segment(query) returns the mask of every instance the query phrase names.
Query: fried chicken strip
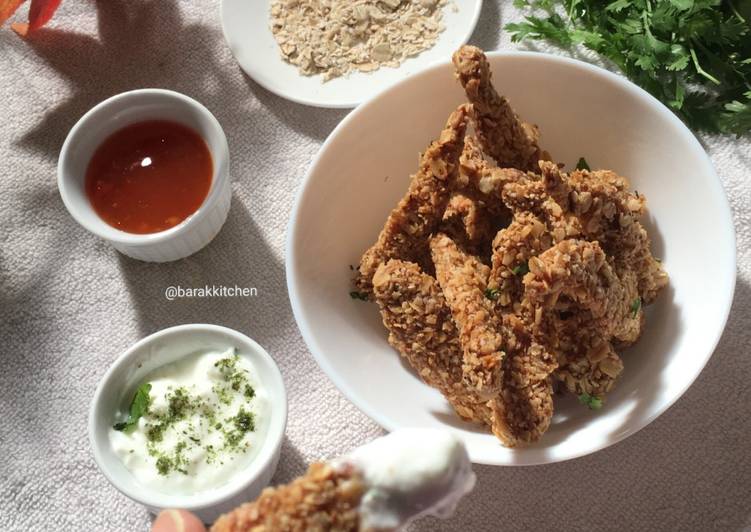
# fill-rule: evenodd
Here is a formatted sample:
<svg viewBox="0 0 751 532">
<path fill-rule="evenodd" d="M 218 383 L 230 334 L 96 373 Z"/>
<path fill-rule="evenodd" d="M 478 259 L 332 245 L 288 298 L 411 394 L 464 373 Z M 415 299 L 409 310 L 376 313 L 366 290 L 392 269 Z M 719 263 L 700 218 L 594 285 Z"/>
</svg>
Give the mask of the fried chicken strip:
<svg viewBox="0 0 751 532">
<path fill-rule="evenodd" d="M 459 335 L 463 349 L 463 375 L 468 386 L 487 399 L 500 392 L 503 361 L 506 355 L 503 349 L 503 340 L 500 330 L 500 322 L 493 312 L 492 304 L 485 295 L 490 268 L 483 264 L 475 257 L 464 252 L 445 234 L 439 233 L 431 239 L 430 246 L 438 280 L 459 331 Z"/>
<path fill-rule="evenodd" d="M 552 244 L 552 238 L 543 222 L 532 213 L 522 212 L 516 216 L 508 227 L 499 231 L 493 241 L 489 287 L 498 307 L 505 310 L 512 310 L 515 303 L 519 303 L 523 297 L 524 289 L 521 280 L 528 270 L 527 262 L 530 258 L 539 254 L 549 248 Z"/>
<path fill-rule="evenodd" d="M 447 234 L 471 254 L 479 257 L 485 262 L 489 262 L 490 256 L 488 252 L 492 240 L 498 229 L 496 225 L 501 220 L 494 220 L 489 207 L 476 194 L 472 194 L 468 193 L 456 193 L 452 195 L 439 228 L 440 232 Z"/>
<path fill-rule="evenodd" d="M 457 437 L 448 432 L 435 429 L 402 429 L 357 448 L 345 456 L 326 463 L 320 462 L 312 464 L 306 474 L 283 486 L 265 489 L 258 499 L 220 517 L 210 532 L 283 532 L 338 531 L 342 532 L 375 531 L 383 532 L 396 530 L 411 521 L 425 515 L 445 516 L 451 513 L 461 498 L 474 488 L 475 478 L 465 446 Z"/>
<path fill-rule="evenodd" d="M 537 441 L 549 426 L 553 414 L 552 387 L 549 377 L 558 364 L 553 356 L 527 334 L 523 323 L 514 317 L 500 318 L 493 310 L 491 301 L 486 297 L 487 280 L 489 268 L 464 252 L 446 235 L 438 234 L 430 241 L 438 279 L 458 329 L 462 346 L 463 362 L 462 369 L 463 381 L 470 390 L 483 396 L 492 395 L 491 407 L 495 418 L 493 432 L 509 447 L 523 442 Z"/>
<path fill-rule="evenodd" d="M 494 422 L 492 409 L 473 391 L 467 388 L 462 381 L 463 354 L 457 330 L 448 307 L 436 279 L 422 272 L 417 264 L 393 259 L 378 268 L 373 280 L 374 295 L 380 309 L 384 325 L 389 332 L 389 342 L 407 361 L 425 383 L 439 390 L 446 398 L 460 417 L 466 421 L 482 423 L 490 427 Z"/>
<path fill-rule="evenodd" d="M 538 170 L 537 162 L 543 155 L 538 145 L 539 133 L 536 126 L 524 123 L 517 116 L 505 98 L 497 93 L 491 82 L 492 74 L 485 54 L 477 47 L 465 45 L 455 52 L 452 59 L 455 67 L 456 76 L 464 88 L 468 99 L 473 104 L 473 113 L 477 126 L 479 140 L 485 152 L 492 156 L 501 167 L 508 167 L 534 171 Z"/>
<path fill-rule="evenodd" d="M 362 475 L 353 468 L 336 468 L 329 464 L 317 462 L 311 465 L 305 475 L 296 479 L 287 485 L 265 489 L 256 501 L 245 504 L 231 512 L 220 517 L 211 528 L 211 532 L 272 532 L 276 531 L 303 532 L 310 530 L 327 530 L 354 531 L 360 530 L 360 515 L 358 510 L 365 488 Z"/>
<path fill-rule="evenodd" d="M 361 258 L 356 284 L 360 291 L 367 294 L 372 294 L 372 278 L 377 268 L 391 258 L 415 261 L 428 271 L 432 268 L 428 245 L 428 238 L 435 230 L 442 219 L 459 174 L 459 158 L 462 151 L 467 122 L 468 106 L 462 105 L 452 113 L 438 139 L 431 144 L 422 155 L 418 171 L 412 178 L 408 191 L 396 207 L 390 214 L 376 242 Z"/>
<path fill-rule="evenodd" d="M 638 295 L 644 304 L 650 304 L 668 283 L 668 277 L 659 261 L 651 253 L 649 236 L 639 220 L 645 211 L 646 201 L 644 197 L 629 190 L 629 184 L 627 179 L 609 170 L 591 171 L 574 171 L 568 177 L 568 182 L 571 188 L 571 210 L 580 219 L 583 232 L 587 238 L 599 241 L 608 255 L 613 257 L 616 270 L 621 277 L 631 272 L 637 277 Z"/>
<path fill-rule="evenodd" d="M 612 336 L 628 338 L 639 337 L 643 317 L 632 311 L 631 304 L 636 288 L 635 283 L 624 283 L 619 279 L 598 243 L 581 240 L 565 240 L 529 261 L 530 273 L 524 277 L 525 303 L 533 309 L 536 337 L 543 337 L 548 345 L 553 345 L 563 354 L 557 374 L 571 392 L 601 394 L 609 390 L 624 366 L 609 341 Z M 570 314 L 566 319 L 561 318 L 563 313 Z"/>
<path fill-rule="evenodd" d="M 509 363 L 511 369 L 506 372 L 508 391 L 504 396 L 499 394 L 489 400 L 484 400 L 463 381 L 463 354 L 457 331 L 444 297 L 435 279 L 421 271 L 416 264 L 397 260 L 391 260 L 379 268 L 374 278 L 374 294 L 380 308 L 384 324 L 389 332 L 389 341 L 405 358 L 425 383 L 439 390 L 463 420 L 485 424 L 506 446 L 513 446 L 526 441 L 535 441 L 548 427 L 552 413 L 551 387 L 546 378 L 554 366 L 543 366 L 546 375 L 539 379 L 534 361 L 541 361 L 550 364 L 552 359 L 538 353 L 532 358 L 522 356 Z M 514 333 L 510 327 L 509 338 Z"/>
</svg>

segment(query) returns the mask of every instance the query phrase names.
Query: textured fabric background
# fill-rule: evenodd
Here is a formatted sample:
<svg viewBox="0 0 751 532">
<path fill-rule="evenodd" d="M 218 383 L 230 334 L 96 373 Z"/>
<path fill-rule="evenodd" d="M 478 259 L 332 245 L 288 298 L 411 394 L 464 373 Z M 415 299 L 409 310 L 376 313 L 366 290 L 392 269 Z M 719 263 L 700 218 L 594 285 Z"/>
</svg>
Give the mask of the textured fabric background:
<svg viewBox="0 0 751 532">
<path fill-rule="evenodd" d="M 308 108 L 285 101 L 259 87 L 239 70 L 221 35 L 217 0 L 65 0 L 58 16 L 30 42 L 21 41 L 6 27 L 0 30 L 0 246 L 0 530 L 52 530 L 145 531 L 151 522 L 146 511 L 113 489 L 95 467 L 86 434 L 88 404 L 98 381 L 114 358 L 139 338 L 170 325 L 192 322 L 218 323 L 243 331 L 264 345 L 277 360 L 287 382 L 290 400 L 289 425 L 275 482 L 287 482 L 315 458 L 335 456 L 382 433 L 380 429 L 346 400 L 317 367 L 298 333 L 287 297 L 283 265 L 285 227 L 297 187 L 318 147 L 346 112 Z M 477 467 L 479 486 L 450 521 L 425 520 L 413 530 L 738 530 L 751 528 L 751 357 L 751 143 L 746 139 L 703 137 L 731 201 L 738 239 L 738 282 L 728 327 L 708 367 L 682 399 L 658 420 L 631 438 L 604 451 L 566 463 L 534 468 Z M 150 265 L 127 259 L 79 227 L 66 212 L 57 192 L 55 166 L 66 132 L 87 109 L 112 94 L 141 87 L 163 87 L 183 92 L 203 102 L 218 118 L 228 135 L 232 159 L 233 199 L 228 222 L 214 242 L 198 254 L 172 265 Z M 513 47 L 498 28 L 519 16 L 510 3 L 487 0 L 472 42 L 488 50 Z M 206 283 L 258 287 L 258 298 L 167 301 L 162 294 L 168 285 L 199 286 Z"/>
</svg>

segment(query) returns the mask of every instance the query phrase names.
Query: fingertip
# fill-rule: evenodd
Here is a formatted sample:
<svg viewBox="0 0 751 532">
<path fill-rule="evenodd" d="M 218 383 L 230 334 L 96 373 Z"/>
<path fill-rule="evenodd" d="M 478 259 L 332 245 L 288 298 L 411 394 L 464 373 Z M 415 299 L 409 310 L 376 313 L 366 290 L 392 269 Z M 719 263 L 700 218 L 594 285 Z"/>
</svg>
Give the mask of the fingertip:
<svg viewBox="0 0 751 532">
<path fill-rule="evenodd" d="M 184 510 L 167 509 L 161 512 L 157 517 L 152 526 L 151 532 L 206 532 L 206 529 L 202 522 L 193 514 Z"/>
</svg>

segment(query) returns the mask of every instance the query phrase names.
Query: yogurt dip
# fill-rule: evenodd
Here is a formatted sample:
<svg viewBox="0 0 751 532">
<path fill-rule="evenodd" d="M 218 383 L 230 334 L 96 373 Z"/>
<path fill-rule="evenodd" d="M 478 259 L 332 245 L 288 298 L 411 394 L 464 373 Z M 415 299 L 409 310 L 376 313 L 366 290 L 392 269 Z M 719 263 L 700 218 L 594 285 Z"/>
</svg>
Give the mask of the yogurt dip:
<svg viewBox="0 0 751 532">
<path fill-rule="evenodd" d="M 360 447 L 338 461 L 340 465 L 346 464 L 354 467 L 362 475 L 366 488 L 360 503 L 361 526 L 365 530 L 394 530 L 422 516 L 431 515 L 444 518 L 450 516 L 461 498 L 474 488 L 476 480 L 466 448 L 461 440 L 449 432 L 437 429 L 400 429 Z"/>
<path fill-rule="evenodd" d="M 169 494 L 191 495 L 208 491 L 226 483 L 252 461 L 259 451 L 269 424 L 270 405 L 265 390 L 251 361 L 240 355 L 235 347 L 225 351 L 201 350 L 190 353 L 176 362 L 161 367 L 148 374 L 122 412 L 117 413 L 108 435 L 113 450 L 141 485 Z"/>
</svg>

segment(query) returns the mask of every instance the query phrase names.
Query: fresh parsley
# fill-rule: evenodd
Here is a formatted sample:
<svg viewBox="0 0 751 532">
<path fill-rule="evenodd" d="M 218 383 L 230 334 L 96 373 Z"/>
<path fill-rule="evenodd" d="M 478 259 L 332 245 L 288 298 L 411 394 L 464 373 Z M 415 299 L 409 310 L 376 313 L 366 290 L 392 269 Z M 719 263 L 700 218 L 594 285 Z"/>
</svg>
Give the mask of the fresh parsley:
<svg viewBox="0 0 751 532">
<path fill-rule="evenodd" d="M 697 130 L 745 135 L 751 132 L 751 0 L 616 0 L 609 2 L 594 0 L 514 0 L 515 6 L 528 9 L 529 15 L 521 22 L 507 24 L 505 28 L 516 42 L 528 39 L 548 41 L 563 48 L 581 45 L 598 53 L 619 68 L 627 77 L 663 102 L 691 127 Z"/>
<path fill-rule="evenodd" d="M 576 169 L 579 170 L 583 170 L 590 171 L 590 167 L 584 157 L 580 157 L 576 165 Z"/>
<path fill-rule="evenodd" d="M 512 269 L 512 273 L 517 276 L 523 276 L 527 274 L 530 270 L 529 269 L 528 262 L 524 262 L 524 263 L 518 265 Z"/>
<path fill-rule="evenodd" d="M 642 302 L 640 297 L 638 297 L 632 301 L 630 308 L 632 318 L 636 318 L 641 307 Z"/>
<path fill-rule="evenodd" d="M 580 403 L 587 406 L 590 410 L 597 410 L 601 408 L 603 403 L 601 398 L 585 393 L 581 393 L 578 398 Z"/>
<path fill-rule="evenodd" d="M 486 288 L 484 294 L 487 299 L 494 301 L 498 298 L 500 292 L 498 288 Z"/>
<path fill-rule="evenodd" d="M 150 383 L 143 383 L 137 390 L 133 398 L 129 408 L 129 416 L 125 422 L 117 423 L 113 426 L 114 430 L 129 432 L 133 430 L 141 417 L 147 413 L 151 400 L 149 393 L 152 387 Z"/>
<path fill-rule="evenodd" d="M 354 300 L 368 301 L 368 295 L 365 293 L 354 291 L 353 291 L 349 293 L 350 297 Z"/>
</svg>

